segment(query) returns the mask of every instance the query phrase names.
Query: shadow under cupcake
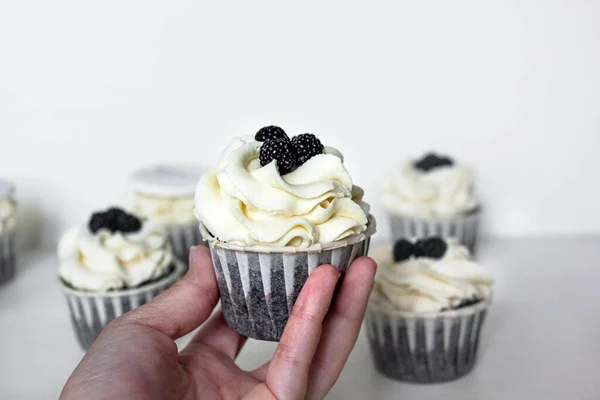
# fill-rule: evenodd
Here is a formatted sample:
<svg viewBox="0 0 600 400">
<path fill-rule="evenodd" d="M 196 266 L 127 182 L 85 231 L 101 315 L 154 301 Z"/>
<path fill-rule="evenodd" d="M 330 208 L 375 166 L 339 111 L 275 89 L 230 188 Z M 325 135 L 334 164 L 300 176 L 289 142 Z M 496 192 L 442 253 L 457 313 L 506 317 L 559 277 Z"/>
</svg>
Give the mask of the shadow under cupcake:
<svg viewBox="0 0 600 400">
<path fill-rule="evenodd" d="M 73 327 L 80 345 L 86 351 L 110 321 L 148 302 L 174 284 L 184 273 L 186 267 L 172 254 L 167 236 L 162 227 L 142 221 L 118 208 L 112 208 L 107 211 L 93 214 L 89 221 L 88 226 L 76 227 L 68 231 L 61 239 L 58 251 L 60 265 L 58 282 L 67 300 Z"/>
<path fill-rule="evenodd" d="M 375 365 L 379 372 L 395 380 L 420 383 L 433 383 L 455 380 L 469 373 L 476 363 L 480 335 L 491 300 L 491 287 L 493 280 L 489 274 L 474 262 L 466 248 L 455 243 L 445 241 L 438 237 L 431 237 L 414 242 L 399 240 L 392 249 L 384 248 L 376 250 L 374 257 L 378 264 L 378 272 L 374 289 L 369 302 L 365 319 L 368 340 Z"/>
</svg>

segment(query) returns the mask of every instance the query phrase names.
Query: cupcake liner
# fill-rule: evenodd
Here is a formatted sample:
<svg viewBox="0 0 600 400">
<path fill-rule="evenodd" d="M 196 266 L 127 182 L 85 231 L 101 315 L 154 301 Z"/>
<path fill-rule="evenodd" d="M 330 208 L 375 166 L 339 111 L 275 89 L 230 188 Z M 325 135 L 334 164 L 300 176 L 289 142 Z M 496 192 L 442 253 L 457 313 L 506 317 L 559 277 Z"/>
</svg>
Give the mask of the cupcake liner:
<svg viewBox="0 0 600 400">
<path fill-rule="evenodd" d="M 80 345 L 84 351 L 88 349 L 110 321 L 150 301 L 171 286 L 183 275 L 184 267 L 182 263 L 176 263 L 175 268 L 171 273 L 157 281 L 138 288 L 97 293 L 73 289 L 67 285 L 59 278 L 59 284 L 64 292 L 70 312 L 71 320 L 74 330 Z"/>
<path fill-rule="evenodd" d="M 375 229 L 373 221 L 372 229 L 349 240 L 345 240 L 327 245 L 317 245 L 304 249 L 291 247 L 271 248 L 258 246 L 242 247 L 230 245 L 209 239 L 211 254 L 220 292 L 222 307 L 225 319 L 229 326 L 242 335 L 260 340 L 276 341 L 280 339 L 295 302 L 309 274 L 322 264 L 331 264 L 341 272 L 340 282 L 348 267 L 356 258 L 368 254 L 370 238 Z M 207 233 L 204 228 L 205 238 Z"/>
<path fill-rule="evenodd" d="M 376 369 L 381 373 L 395 380 L 422 383 L 431 383 L 449 381 L 460 378 L 470 372 L 475 364 L 481 330 L 490 302 L 483 301 L 474 305 L 455 310 L 420 315 L 415 313 L 388 313 L 369 306 L 365 320 L 367 335 Z"/>
<path fill-rule="evenodd" d="M 167 226 L 166 229 L 174 255 L 181 260 L 188 269 L 189 267 L 189 256 L 191 247 L 198 245 L 208 245 L 203 239 L 198 228 L 198 224 L 195 222 L 189 225 L 173 226 Z"/>
<path fill-rule="evenodd" d="M 15 236 L 14 232 L 11 231 L 0 234 L 0 284 L 1 284 L 9 280 L 15 275 L 16 265 L 16 255 Z"/>
<path fill-rule="evenodd" d="M 468 213 L 447 219 L 437 219 L 417 218 L 402 216 L 403 217 L 390 215 L 390 222 L 392 233 L 392 238 L 394 242 L 402 238 L 411 239 L 415 239 L 432 236 L 440 236 L 444 238 L 456 240 L 459 243 L 464 245 L 474 254 L 477 246 L 481 209 L 478 208 Z"/>
</svg>

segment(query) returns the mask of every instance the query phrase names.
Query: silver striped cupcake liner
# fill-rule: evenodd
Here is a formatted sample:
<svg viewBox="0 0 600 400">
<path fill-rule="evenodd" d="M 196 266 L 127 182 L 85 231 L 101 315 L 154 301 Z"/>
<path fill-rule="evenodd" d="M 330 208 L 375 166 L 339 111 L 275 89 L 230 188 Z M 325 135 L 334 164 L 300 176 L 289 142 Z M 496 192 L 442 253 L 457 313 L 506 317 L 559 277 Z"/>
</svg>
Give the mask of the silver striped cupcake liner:
<svg viewBox="0 0 600 400">
<path fill-rule="evenodd" d="M 84 351 L 88 350 L 104 328 L 114 319 L 148 302 L 173 285 L 184 273 L 184 265 L 176 262 L 175 269 L 162 279 L 138 288 L 97 293 L 74 289 L 68 286 L 59 277 L 58 281 L 65 295 L 70 313 L 71 320 L 76 336 L 81 347 Z"/>
<path fill-rule="evenodd" d="M 210 249 L 219 287 L 223 312 L 228 325 L 242 335 L 260 340 L 276 341 L 280 339 L 290 314 L 302 287 L 310 274 L 320 265 L 330 264 L 337 268 L 343 276 L 348 267 L 355 259 L 368 253 L 371 235 L 362 237 L 360 241 L 329 249 L 324 249 L 317 252 L 267 252 L 236 250 L 221 247 L 219 242 L 210 241 Z"/>
<path fill-rule="evenodd" d="M 15 235 L 13 231 L 0 234 L 0 284 L 6 282 L 14 277 L 16 269 L 16 254 Z"/>
<path fill-rule="evenodd" d="M 481 209 L 480 207 L 466 214 L 447 219 L 428 219 L 389 215 L 393 241 L 401 239 L 417 239 L 432 236 L 439 236 L 448 239 L 454 239 L 459 243 L 465 245 L 473 255 L 477 247 Z"/>
<path fill-rule="evenodd" d="M 481 331 L 490 302 L 482 301 L 474 305 L 459 309 L 424 315 L 405 313 L 390 314 L 369 306 L 365 320 L 368 340 L 376 369 L 384 375 L 396 380 L 419 383 L 433 383 L 455 380 L 469 373 L 475 365 Z"/>
<path fill-rule="evenodd" d="M 207 244 L 202 237 L 198 227 L 198 223 L 195 222 L 189 225 L 173 226 L 167 226 L 166 229 L 173 252 L 177 258 L 183 262 L 187 269 L 189 269 L 189 256 L 191 247 L 198 245 L 207 245 Z"/>
</svg>

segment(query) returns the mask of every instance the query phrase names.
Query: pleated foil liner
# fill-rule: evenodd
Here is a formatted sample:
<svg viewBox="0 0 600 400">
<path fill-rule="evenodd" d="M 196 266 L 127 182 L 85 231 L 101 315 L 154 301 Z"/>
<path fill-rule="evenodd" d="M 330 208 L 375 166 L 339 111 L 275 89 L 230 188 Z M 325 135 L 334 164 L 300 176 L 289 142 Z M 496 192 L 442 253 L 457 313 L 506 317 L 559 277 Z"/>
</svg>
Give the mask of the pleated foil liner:
<svg viewBox="0 0 600 400">
<path fill-rule="evenodd" d="M 416 314 L 400 315 L 391 315 L 369 307 L 365 320 L 367 335 L 376 369 L 385 376 L 401 381 L 420 383 L 433 383 L 455 380 L 469 373 L 475 365 L 482 326 L 490 303 L 483 301 L 469 307 L 422 316 Z"/>
<path fill-rule="evenodd" d="M 368 253 L 371 235 L 363 236 L 362 240 L 342 246 L 317 252 L 290 252 L 272 253 L 235 250 L 223 248 L 217 243 L 210 242 L 210 248 L 219 287 L 223 312 L 228 325 L 241 334 L 258 340 L 279 341 L 299 293 L 309 275 L 320 265 L 331 264 L 341 272 L 341 280 L 348 267 L 355 259 Z"/>
<path fill-rule="evenodd" d="M 15 236 L 14 232 L 0 233 L 0 284 L 6 282 L 14 277 L 16 268 L 16 255 Z"/>
<path fill-rule="evenodd" d="M 119 291 L 98 293 L 75 290 L 69 287 L 59 278 L 58 282 L 65 295 L 70 313 L 72 325 L 81 348 L 85 351 L 89 349 L 95 340 L 110 321 L 148 302 L 173 285 L 183 275 L 185 268 L 182 263 L 177 263 L 175 269 L 170 274 L 155 282 L 138 288 Z"/>
<path fill-rule="evenodd" d="M 459 243 L 465 245 L 473 255 L 476 250 L 478 239 L 481 209 L 479 208 L 466 214 L 448 219 L 428 219 L 407 217 L 389 216 L 392 233 L 392 238 L 394 242 L 400 239 L 417 239 L 432 236 L 439 236 L 450 239 L 454 239 Z"/>
<path fill-rule="evenodd" d="M 198 228 L 198 223 L 196 222 L 191 224 L 179 226 L 168 226 L 166 229 L 173 252 L 177 258 L 178 258 L 183 262 L 187 269 L 189 269 L 189 256 L 191 247 L 198 245 L 207 245 L 207 241 L 204 241 Z"/>
</svg>

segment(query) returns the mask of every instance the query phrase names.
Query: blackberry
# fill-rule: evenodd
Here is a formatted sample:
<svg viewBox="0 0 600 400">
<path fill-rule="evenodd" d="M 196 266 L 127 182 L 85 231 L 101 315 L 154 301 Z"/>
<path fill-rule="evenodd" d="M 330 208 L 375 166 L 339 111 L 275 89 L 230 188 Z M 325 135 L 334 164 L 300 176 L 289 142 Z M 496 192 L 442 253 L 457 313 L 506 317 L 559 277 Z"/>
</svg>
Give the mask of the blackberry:
<svg viewBox="0 0 600 400">
<path fill-rule="evenodd" d="M 88 226 L 89 230 L 93 233 L 97 232 L 101 229 L 106 229 L 113 233 L 117 231 L 125 233 L 135 232 L 141 230 L 141 221 L 132 215 L 119 208 L 113 207 L 104 212 L 98 212 L 93 214 L 89 221 Z"/>
<path fill-rule="evenodd" d="M 298 161 L 299 165 L 303 164 L 311 158 L 316 155 L 323 153 L 324 147 L 319 139 L 313 134 L 306 133 L 304 134 L 298 135 L 292 138 L 292 143 L 295 149 L 296 153 L 298 157 Z"/>
<path fill-rule="evenodd" d="M 260 147 L 260 160 L 261 166 L 264 166 L 276 159 L 276 165 L 279 172 L 282 175 L 286 174 L 294 170 L 297 166 L 297 157 L 291 142 L 285 139 L 279 138 L 276 139 L 268 140 Z"/>
<path fill-rule="evenodd" d="M 441 157 L 433 153 L 427 153 L 423 158 L 419 160 L 414 163 L 415 168 L 423 171 L 428 172 L 433 169 L 438 168 L 444 166 L 450 166 L 454 165 L 454 161 L 451 158 L 442 156 Z"/>
<path fill-rule="evenodd" d="M 258 141 L 265 142 L 272 139 L 278 139 L 276 138 L 283 139 L 289 141 L 289 138 L 283 129 L 277 126 L 271 125 L 270 126 L 266 126 L 260 129 L 255 135 L 255 140 Z"/>
<path fill-rule="evenodd" d="M 414 249 L 414 244 L 409 241 L 405 239 L 400 239 L 395 243 L 393 251 L 394 259 L 397 262 L 403 261 L 409 259 L 413 255 Z"/>
<path fill-rule="evenodd" d="M 447 244 L 442 238 L 438 237 L 431 237 L 429 238 L 421 239 L 416 242 L 414 246 L 414 255 L 417 257 L 424 257 L 438 259 L 442 258 L 446 252 L 447 248 Z"/>
<path fill-rule="evenodd" d="M 133 215 L 125 213 L 123 213 L 117 216 L 116 225 L 118 231 L 125 233 L 129 233 L 136 232 L 140 230 L 142 225 L 141 221 Z"/>
<path fill-rule="evenodd" d="M 88 223 L 88 227 L 91 232 L 95 234 L 97 232 L 102 228 L 107 229 L 114 231 L 110 228 L 111 226 L 110 219 L 105 213 L 99 212 L 97 213 L 93 213 Z"/>
</svg>

